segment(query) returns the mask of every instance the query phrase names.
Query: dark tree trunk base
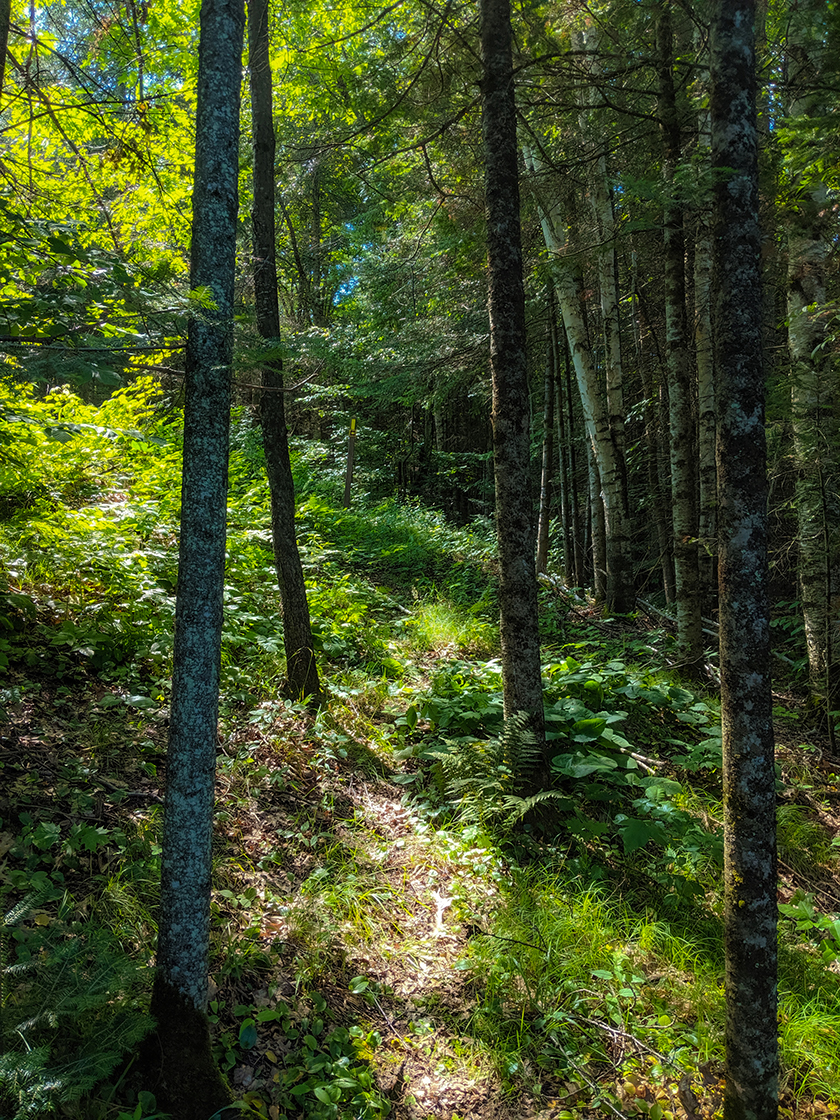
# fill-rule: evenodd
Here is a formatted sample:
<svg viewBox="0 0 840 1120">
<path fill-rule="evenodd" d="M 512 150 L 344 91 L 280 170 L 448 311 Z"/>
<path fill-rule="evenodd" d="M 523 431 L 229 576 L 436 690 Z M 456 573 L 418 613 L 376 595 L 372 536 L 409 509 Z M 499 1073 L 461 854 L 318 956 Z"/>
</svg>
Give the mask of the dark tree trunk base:
<svg viewBox="0 0 840 1120">
<path fill-rule="evenodd" d="M 217 1120 L 223 1120 L 234 1098 L 213 1057 L 207 1017 L 158 975 L 155 980 L 150 1011 L 158 1027 L 145 1041 L 140 1060 L 145 1083 L 161 1107 L 172 1114 L 174 1120 Z"/>
</svg>

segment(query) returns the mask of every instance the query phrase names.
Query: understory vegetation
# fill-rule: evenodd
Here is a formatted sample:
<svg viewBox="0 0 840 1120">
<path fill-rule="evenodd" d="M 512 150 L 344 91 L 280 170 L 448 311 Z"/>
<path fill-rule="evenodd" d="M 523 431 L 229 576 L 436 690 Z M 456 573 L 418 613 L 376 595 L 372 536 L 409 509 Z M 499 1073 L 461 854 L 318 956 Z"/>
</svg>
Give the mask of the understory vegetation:
<svg viewBox="0 0 840 1120">
<path fill-rule="evenodd" d="M 675 639 L 664 615 L 609 617 L 548 572 L 540 590 L 548 758 L 519 720 L 503 721 L 493 525 L 485 518 L 457 528 L 432 509 L 389 497 L 387 476 L 363 450 L 352 508 L 342 508 L 345 447 L 308 440 L 292 447 L 298 502 L 298 533 L 327 700 L 318 712 L 283 692 L 285 668 L 259 428 L 249 408 L 234 413 L 215 842 L 210 1010 L 216 1056 L 246 1115 L 284 1118 L 638 1117 L 697 1120 L 721 1115 L 723 1018 L 721 747 L 713 645 L 708 650 L 707 686 L 687 685 L 670 666 Z M 81 1120 L 152 1120 L 162 1116 L 151 1091 L 139 1088 L 154 949 L 179 513 L 181 418 L 175 394 L 143 376 L 94 407 L 66 387 L 43 394 L 17 381 L 0 382 L 0 1030 L 0 1118 L 18 1120 L 54 1115 Z M 780 877 L 780 1021 L 783 1116 L 822 1116 L 840 1112 L 840 792 L 840 762 L 827 753 L 824 733 L 809 726 L 803 638 L 785 603 L 775 619 Z"/>
</svg>

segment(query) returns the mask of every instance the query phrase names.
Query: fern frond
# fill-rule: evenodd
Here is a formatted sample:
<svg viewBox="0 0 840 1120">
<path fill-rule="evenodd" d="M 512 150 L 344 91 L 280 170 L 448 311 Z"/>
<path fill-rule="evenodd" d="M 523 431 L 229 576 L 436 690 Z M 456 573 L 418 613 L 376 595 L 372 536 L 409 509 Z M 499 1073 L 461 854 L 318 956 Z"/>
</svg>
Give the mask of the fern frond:
<svg viewBox="0 0 840 1120">
<path fill-rule="evenodd" d="M 541 751 L 526 713 L 521 712 L 508 719 L 499 738 L 484 741 L 472 740 L 448 742 L 434 752 L 447 794 L 458 810 L 461 820 L 511 827 L 527 810 L 511 815 L 511 808 L 517 800 L 517 790 L 521 789 L 528 774 L 541 763 Z"/>
<path fill-rule="evenodd" d="M 512 821 L 520 821 L 532 809 L 538 805 L 550 800 L 568 800 L 568 794 L 560 790 L 544 790 L 525 798 L 514 796 L 505 797 L 503 808 L 509 814 Z"/>
<path fill-rule="evenodd" d="M 29 916 L 32 911 L 36 909 L 53 896 L 54 889 L 52 885 L 33 891 L 25 896 L 9 911 L 5 914 L 0 922 L 0 934 L 11 929 Z"/>
<path fill-rule="evenodd" d="M 28 1120 L 50 1113 L 58 1103 L 76 1101 L 114 1070 L 125 1051 L 134 1048 L 152 1027 L 152 1019 L 137 1008 L 139 990 L 146 970 L 127 957 L 119 943 L 105 931 L 54 923 L 42 933 L 30 960 L 1 969 L 5 997 L 0 1032 L 0 1112 L 5 1120 Z"/>
</svg>

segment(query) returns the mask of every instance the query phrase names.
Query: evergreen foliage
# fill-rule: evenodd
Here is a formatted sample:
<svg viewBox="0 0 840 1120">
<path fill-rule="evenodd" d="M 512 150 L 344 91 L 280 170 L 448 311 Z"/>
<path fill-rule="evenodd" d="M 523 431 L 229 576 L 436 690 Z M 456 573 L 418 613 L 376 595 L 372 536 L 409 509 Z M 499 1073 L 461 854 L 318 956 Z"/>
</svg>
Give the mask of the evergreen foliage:
<svg viewBox="0 0 840 1120">
<path fill-rule="evenodd" d="M 31 1120 L 84 1097 L 116 1068 L 125 1053 L 136 1047 L 154 1024 L 143 1008 L 146 973 L 106 931 L 76 923 L 68 925 L 50 916 L 47 925 L 26 926 L 52 893 L 49 888 L 25 897 L 4 915 L 0 929 L 0 1097 L 11 1120 Z"/>
</svg>

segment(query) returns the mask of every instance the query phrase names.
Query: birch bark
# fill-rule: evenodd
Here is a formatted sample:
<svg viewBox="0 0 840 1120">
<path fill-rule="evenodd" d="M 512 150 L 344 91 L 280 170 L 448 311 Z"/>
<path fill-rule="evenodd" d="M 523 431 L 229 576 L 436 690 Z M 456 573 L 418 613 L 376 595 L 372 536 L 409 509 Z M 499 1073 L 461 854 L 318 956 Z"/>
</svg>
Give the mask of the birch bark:
<svg viewBox="0 0 840 1120">
<path fill-rule="evenodd" d="M 556 377 L 555 365 L 557 356 L 554 324 L 550 323 L 544 380 L 543 429 L 540 498 L 538 521 L 536 558 L 536 571 L 543 574 L 547 568 L 549 545 L 549 533 L 553 487 L 553 476 L 555 460 L 554 445 L 555 419 Z"/>
<path fill-rule="evenodd" d="M 587 147 L 588 187 L 590 208 L 593 216 L 593 232 L 597 247 L 596 260 L 604 341 L 606 398 L 609 425 L 615 446 L 619 468 L 626 472 L 625 457 L 625 418 L 621 340 L 615 247 L 616 227 L 612 196 L 608 174 L 607 151 L 591 109 L 594 97 L 590 96 L 590 107 L 581 115 L 581 128 Z M 597 24 L 593 23 L 577 36 L 594 88 L 600 75 L 598 53 L 601 31 Z M 627 483 L 625 476 L 623 486 L 626 493 Z"/>
<path fill-rule="evenodd" d="M 597 464 L 606 528 L 606 601 L 608 610 L 619 613 L 631 612 L 635 601 L 631 552 L 630 521 L 626 490 L 623 458 L 611 430 L 588 338 L 582 310 L 580 275 L 566 256 L 566 231 L 558 208 L 541 201 L 540 180 L 545 178 L 541 159 L 531 145 L 523 142 L 523 152 L 526 166 L 532 175 L 545 243 L 549 254 L 553 284 L 561 312 L 581 398 L 587 435 Z"/>
</svg>

